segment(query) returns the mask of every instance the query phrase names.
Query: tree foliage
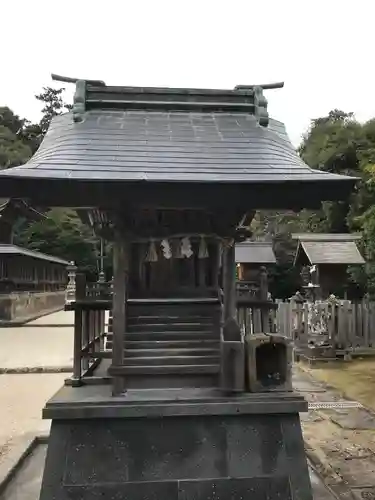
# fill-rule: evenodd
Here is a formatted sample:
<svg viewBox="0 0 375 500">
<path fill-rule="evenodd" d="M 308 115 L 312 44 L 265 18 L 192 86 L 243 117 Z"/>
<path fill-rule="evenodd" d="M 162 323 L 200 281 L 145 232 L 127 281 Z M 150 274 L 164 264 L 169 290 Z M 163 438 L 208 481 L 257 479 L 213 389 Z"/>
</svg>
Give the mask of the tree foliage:
<svg viewBox="0 0 375 500">
<path fill-rule="evenodd" d="M 328 233 L 349 232 L 361 232 L 363 236 L 362 251 L 368 262 L 365 269 L 349 268 L 348 284 L 354 283 L 361 289 L 375 296 L 375 119 L 362 124 L 355 120 L 354 114 L 335 109 L 326 116 L 312 120 L 310 128 L 304 137 L 298 151 L 303 160 L 312 168 L 338 174 L 356 176 L 359 180 L 355 191 L 347 202 L 324 202 L 320 210 L 313 212 L 304 210 L 297 214 L 282 212 L 262 213 L 258 214 L 253 224 L 256 234 L 271 234 L 276 242 L 275 249 L 283 267 L 287 261 L 290 266 L 295 250 L 290 239 L 291 232 L 324 232 Z M 276 288 L 273 292 L 278 296 L 287 296 L 295 291 L 296 283 L 289 279 L 288 286 L 284 282 L 282 292 L 279 285 L 280 280 L 276 280 Z M 288 289 L 288 295 L 283 293 Z M 279 265 L 275 271 L 279 271 Z"/>
<path fill-rule="evenodd" d="M 0 169 L 8 168 L 20 165 L 27 161 L 32 154 L 32 150 L 27 140 L 24 136 L 24 132 L 27 125 L 26 120 L 21 119 L 16 115 L 7 107 L 0 107 Z"/>
<path fill-rule="evenodd" d="M 71 106 L 67 104 L 63 101 L 63 96 L 64 88 L 56 89 L 49 87 L 43 87 L 43 91 L 39 94 L 35 96 L 43 105 L 42 111 L 43 115 L 39 125 L 43 135 L 47 132 L 49 126 L 52 118 L 71 108 Z"/>
<path fill-rule="evenodd" d="M 92 230 L 81 221 L 74 210 L 58 209 L 49 210 L 45 207 L 47 219 L 42 221 L 29 224 L 26 220 L 21 222 L 15 229 L 14 242 L 19 245 L 69 260 L 75 261 L 78 266 L 93 276 L 98 274 L 99 240 L 93 234 Z M 70 108 L 63 100 L 63 89 L 44 87 L 42 92 L 35 97 L 43 104 L 41 120 L 37 123 L 33 123 L 16 115 L 7 107 L 0 107 L 0 168 L 8 168 L 25 164 L 38 148 L 53 118 Z M 107 258 L 104 263 L 109 266 Z"/>
<path fill-rule="evenodd" d="M 80 268 L 92 274 L 96 274 L 97 268 L 98 246 L 98 241 L 90 228 L 82 223 L 75 211 L 68 209 L 56 208 L 47 212 L 47 219 L 22 227 L 16 236 L 16 243 L 21 246 L 59 257 L 70 261 L 74 261 L 78 264 Z"/>
</svg>

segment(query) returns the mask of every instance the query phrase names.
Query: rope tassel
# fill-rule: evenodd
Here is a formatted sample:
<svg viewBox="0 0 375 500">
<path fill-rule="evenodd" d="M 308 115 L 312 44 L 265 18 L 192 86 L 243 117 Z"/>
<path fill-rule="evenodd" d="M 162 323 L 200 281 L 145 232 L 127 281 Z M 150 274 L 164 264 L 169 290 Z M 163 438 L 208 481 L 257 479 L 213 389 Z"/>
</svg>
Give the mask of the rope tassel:
<svg viewBox="0 0 375 500">
<path fill-rule="evenodd" d="M 183 257 L 190 258 L 193 254 L 189 237 L 186 237 L 181 240 L 181 253 Z"/>
<path fill-rule="evenodd" d="M 168 240 L 167 239 L 163 239 L 165 240 L 162 240 L 161 245 L 162 251 L 165 259 L 171 259 L 172 257 L 172 252 L 171 247 Z"/>
<path fill-rule="evenodd" d="M 145 260 L 147 262 L 157 262 L 158 260 L 158 256 L 154 240 L 151 240 Z"/>
<path fill-rule="evenodd" d="M 198 258 L 200 259 L 204 259 L 209 257 L 209 255 L 207 245 L 204 236 L 201 236 L 200 241 L 198 253 Z"/>
</svg>

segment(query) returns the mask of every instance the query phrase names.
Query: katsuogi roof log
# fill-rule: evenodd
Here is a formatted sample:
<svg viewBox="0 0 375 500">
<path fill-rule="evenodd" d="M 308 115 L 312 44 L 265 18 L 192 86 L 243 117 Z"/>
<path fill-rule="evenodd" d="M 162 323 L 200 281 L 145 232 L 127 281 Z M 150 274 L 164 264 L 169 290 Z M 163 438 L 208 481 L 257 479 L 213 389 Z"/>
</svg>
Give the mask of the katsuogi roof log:
<svg viewBox="0 0 375 500">
<path fill-rule="evenodd" d="M 346 199 L 356 180 L 352 178 L 310 169 L 297 154 L 286 133 L 284 125 L 268 117 L 267 103 L 261 86 L 242 86 L 233 90 L 214 90 L 122 87 L 106 86 L 103 82 L 77 80 L 73 111 L 54 118 L 40 148 L 27 164 L 1 172 L 0 196 L 30 197 L 42 204 L 82 207 L 93 206 L 123 206 L 124 200 L 130 204 L 147 199 L 150 204 L 187 207 L 212 205 L 251 208 L 299 208 L 317 206 L 323 200 Z"/>
</svg>

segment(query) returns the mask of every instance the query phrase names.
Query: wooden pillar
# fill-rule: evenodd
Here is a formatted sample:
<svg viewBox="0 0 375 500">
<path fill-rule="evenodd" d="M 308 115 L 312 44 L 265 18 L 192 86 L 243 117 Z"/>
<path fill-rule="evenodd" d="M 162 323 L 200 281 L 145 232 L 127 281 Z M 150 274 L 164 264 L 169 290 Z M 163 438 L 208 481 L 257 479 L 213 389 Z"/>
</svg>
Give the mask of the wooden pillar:
<svg viewBox="0 0 375 500">
<path fill-rule="evenodd" d="M 241 331 L 236 318 L 236 287 L 235 249 L 233 242 L 232 246 L 226 246 L 224 250 L 223 261 L 224 316 L 224 324 L 222 333 L 223 339 L 221 347 L 220 385 L 223 390 L 230 392 L 243 392 L 245 389 L 245 347 L 241 337 Z"/>
<path fill-rule="evenodd" d="M 74 311 L 74 333 L 73 356 L 73 367 L 72 386 L 78 386 L 81 384 L 82 370 L 82 351 L 83 337 L 82 333 L 83 325 L 83 312 L 82 307 L 76 304 Z M 84 274 L 80 273 L 76 275 L 76 300 L 83 300 L 86 295 L 86 278 Z"/>
<path fill-rule="evenodd" d="M 113 280 L 113 336 L 112 359 L 112 365 L 116 367 L 122 366 L 124 361 L 124 340 L 126 320 L 126 291 L 127 269 L 128 258 L 125 237 L 118 231 L 116 231 L 113 252 L 113 271 L 114 275 Z M 113 375 L 113 396 L 123 394 L 125 387 L 123 376 Z"/>
<path fill-rule="evenodd" d="M 219 289 L 220 262 L 221 257 L 220 252 L 220 248 L 221 250 L 220 243 L 219 243 L 215 241 L 212 246 L 212 251 L 213 255 L 210 257 L 212 278 L 212 285 L 214 289 Z"/>
<path fill-rule="evenodd" d="M 230 318 L 236 318 L 236 292 L 235 285 L 236 281 L 235 258 L 235 249 L 234 242 L 231 246 L 227 246 L 224 250 L 223 261 L 223 281 L 224 303 L 224 321 Z"/>
<path fill-rule="evenodd" d="M 263 265 L 260 269 L 259 277 L 260 289 L 260 299 L 263 303 L 268 301 L 268 275 L 267 270 Z M 270 332 L 270 320 L 269 309 L 263 307 L 261 311 L 261 323 L 262 333 L 266 333 Z"/>
<path fill-rule="evenodd" d="M 198 260 L 198 268 L 199 276 L 198 280 L 199 286 L 200 288 L 204 288 L 207 286 L 206 284 L 207 264 L 206 266 L 207 259 L 203 258 L 199 259 Z"/>
</svg>

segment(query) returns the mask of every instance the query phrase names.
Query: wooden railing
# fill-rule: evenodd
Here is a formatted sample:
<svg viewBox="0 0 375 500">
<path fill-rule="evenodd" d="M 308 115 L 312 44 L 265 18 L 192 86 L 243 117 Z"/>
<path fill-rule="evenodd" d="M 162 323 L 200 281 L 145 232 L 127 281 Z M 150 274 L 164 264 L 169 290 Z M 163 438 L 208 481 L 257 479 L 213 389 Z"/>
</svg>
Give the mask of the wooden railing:
<svg viewBox="0 0 375 500">
<path fill-rule="evenodd" d="M 111 357 L 111 353 L 105 351 L 105 319 L 106 311 L 112 307 L 111 293 L 111 288 L 109 283 L 86 283 L 86 278 L 84 274 L 77 274 L 75 278 L 75 295 L 73 301 L 71 295 L 69 301 L 66 305 L 65 310 L 74 310 L 74 323 L 73 376 L 66 382 L 73 386 L 78 386 L 82 385 L 84 379 L 92 375 L 102 359 Z"/>
<path fill-rule="evenodd" d="M 260 285 L 259 281 L 254 280 L 252 281 L 238 280 L 237 282 L 236 280 L 236 294 L 238 298 L 248 298 L 259 299 L 260 291 Z"/>
<path fill-rule="evenodd" d="M 276 327 L 274 319 L 274 312 L 277 306 L 273 301 L 261 300 L 251 299 L 253 298 L 237 297 L 237 321 L 244 335 L 262 333 L 276 333 Z"/>
</svg>

